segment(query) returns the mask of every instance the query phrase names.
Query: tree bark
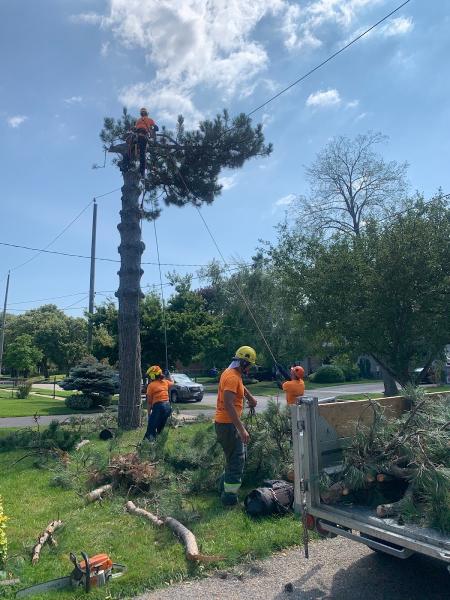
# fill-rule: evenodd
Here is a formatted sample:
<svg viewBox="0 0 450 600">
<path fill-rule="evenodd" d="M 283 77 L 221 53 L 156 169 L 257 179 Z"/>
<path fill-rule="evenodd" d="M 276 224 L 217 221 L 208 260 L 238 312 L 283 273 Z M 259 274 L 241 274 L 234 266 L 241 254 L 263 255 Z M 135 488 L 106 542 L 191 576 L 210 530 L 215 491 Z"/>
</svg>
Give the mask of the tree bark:
<svg viewBox="0 0 450 600">
<path fill-rule="evenodd" d="M 395 396 L 398 392 L 397 384 L 392 376 L 381 366 L 382 377 L 383 375 L 384 390 L 384 394 L 386 397 Z"/>
<path fill-rule="evenodd" d="M 123 429 L 133 429 L 139 427 L 141 418 L 141 358 L 140 335 L 140 300 L 142 296 L 140 281 L 143 272 L 141 268 L 141 257 L 145 247 L 141 239 L 140 212 L 139 201 L 140 191 L 138 174 L 132 170 L 123 173 L 124 183 L 122 190 L 122 209 L 120 213 L 121 221 L 118 226 L 121 242 L 118 250 L 121 258 L 121 266 L 119 272 L 119 288 L 116 294 L 119 302 L 118 317 L 120 390 L 119 396 L 118 421 L 119 427 Z"/>
</svg>

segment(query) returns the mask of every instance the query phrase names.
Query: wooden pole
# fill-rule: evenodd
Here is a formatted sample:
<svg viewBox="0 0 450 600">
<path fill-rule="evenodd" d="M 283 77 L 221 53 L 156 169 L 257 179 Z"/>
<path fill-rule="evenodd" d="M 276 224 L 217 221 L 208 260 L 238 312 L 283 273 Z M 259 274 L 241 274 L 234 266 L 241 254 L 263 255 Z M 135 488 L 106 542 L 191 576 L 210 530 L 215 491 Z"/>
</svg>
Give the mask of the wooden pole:
<svg viewBox="0 0 450 600">
<path fill-rule="evenodd" d="M 4 346 L 5 328 L 6 322 L 6 314 L 8 295 L 9 289 L 10 275 L 10 271 L 8 271 L 4 303 L 2 318 L 2 326 L 0 334 L 0 377 L 2 370 L 3 352 Z"/>
<path fill-rule="evenodd" d="M 93 323 L 92 318 L 94 311 L 95 281 L 95 271 L 96 249 L 96 239 L 97 217 L 97 205 L 96 200 L 94 197 L 93 204 L 92 232 L 91 243 L 91 251 L 90 274 L 89 303 L 88 337 L 87 342 L 88 351 L 92 353 L 93 337 Z"/>
</svg>

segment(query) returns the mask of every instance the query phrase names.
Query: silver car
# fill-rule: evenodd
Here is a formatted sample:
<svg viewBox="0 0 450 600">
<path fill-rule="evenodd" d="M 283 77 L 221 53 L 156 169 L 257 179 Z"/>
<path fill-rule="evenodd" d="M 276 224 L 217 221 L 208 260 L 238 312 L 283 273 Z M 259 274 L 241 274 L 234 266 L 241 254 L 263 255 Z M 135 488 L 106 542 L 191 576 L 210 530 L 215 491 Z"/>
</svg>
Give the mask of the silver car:
<svg viewBox="0 0 450 600">
<path fill-rule="evenodd" d="M 174 381 L 174 385 L 170 389 L 170 401 L 173 403 L 191 400 L 196 402 L 200 402 L 203 399 L 204 391 L 203 385 L 194 382 L 188 375 L 181 373 L 171 373 L 170 375 L 172 380 Z"/>
</svg>

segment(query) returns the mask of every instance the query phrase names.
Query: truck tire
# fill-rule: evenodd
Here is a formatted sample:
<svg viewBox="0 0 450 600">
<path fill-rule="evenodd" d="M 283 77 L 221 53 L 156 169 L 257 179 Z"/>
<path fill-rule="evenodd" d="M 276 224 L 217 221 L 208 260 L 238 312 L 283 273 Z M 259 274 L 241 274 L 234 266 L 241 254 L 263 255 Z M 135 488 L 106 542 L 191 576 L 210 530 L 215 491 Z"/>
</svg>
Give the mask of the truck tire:
<svg viewBox="0 0 450 600">
<path fill-rule="evenodd" d="M 170 402 L 176 404 L 179 400 L 178 392 L 176 390 L 172 390 L 170 393 Z"/>
</svg>

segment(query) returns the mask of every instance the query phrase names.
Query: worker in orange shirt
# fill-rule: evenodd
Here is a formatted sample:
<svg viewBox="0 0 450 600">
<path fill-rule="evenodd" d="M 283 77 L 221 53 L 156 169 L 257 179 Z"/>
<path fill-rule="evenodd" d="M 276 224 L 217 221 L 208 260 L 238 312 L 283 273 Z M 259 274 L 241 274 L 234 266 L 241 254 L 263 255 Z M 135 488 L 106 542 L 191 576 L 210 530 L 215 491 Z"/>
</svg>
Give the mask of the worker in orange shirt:
<svg viewBox="0 0 450 600">
<path fill-rule="evenodd" d="M 148 112 L 146 108 L 140 108 L 140 116 L 137 120 L 134 128 L 137 134 L 137 144 L 139 149 L 140 171 L 141 177 L 145 177 L 145 162 L 147 145 L 149 138 L 154 138 L 158 128 L 154 120 L 148 116 Z"/>
<path fill-rule="evenodd" d="M 287 380 L 282 384 L 282 388 L 285 392 L 286 396 L 287 405 L 296 404 L 296 398 L 304 395 L 305 389 L 305 384 L 303 379 L 304 375 L 304 371 L 303 367 L 298 365 L 291 367 L 288 373 L 281 365 L 277 364 L 277 369 Z"/>
<path fill-rule="evenodd" d="M 235 505 L 238 501 L 238 492 L 240 488 L 245 464 L 246 446 L 249 440 L 249 434 L 241 420 L 245 396 L 249 407 L 254 408 L 257 404 L 256 400 L 244 386 L 242 376 L 248 373 L 251 367 L 256 364 L 256 353 L 254 349 L 248 346 L 242 346 L 236 352 L 231 364 L 221 375 L 219 384 L 215 420 L 215 428 L 217 439 L 223 450 L 226 464 L 220 487 L 222 503 L 227 506 Z"/>
<path fill-rule="evenodd" d="M 146 394 L 148 407 L 148 424 L 144 439 L 151 441 L 155 439 L 157 434 L 161 433 L 172 411 L 169 400 L 169 390 L 173 383 L 172 379 L 166 379 L 161 368 L 155 364 L 146 371 L 150 381 L 148 385 Z"/>
</svg>

